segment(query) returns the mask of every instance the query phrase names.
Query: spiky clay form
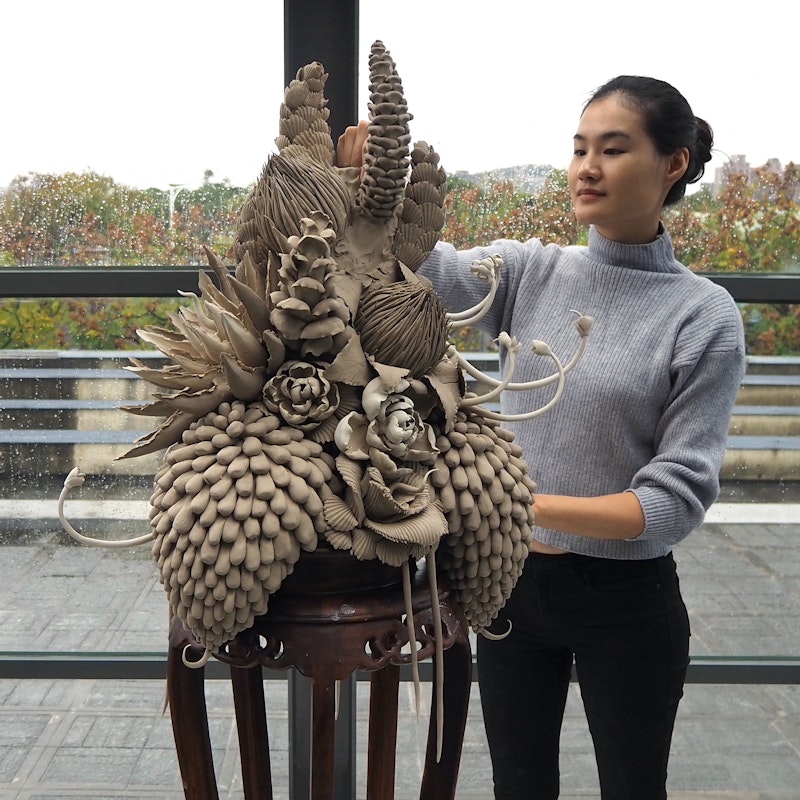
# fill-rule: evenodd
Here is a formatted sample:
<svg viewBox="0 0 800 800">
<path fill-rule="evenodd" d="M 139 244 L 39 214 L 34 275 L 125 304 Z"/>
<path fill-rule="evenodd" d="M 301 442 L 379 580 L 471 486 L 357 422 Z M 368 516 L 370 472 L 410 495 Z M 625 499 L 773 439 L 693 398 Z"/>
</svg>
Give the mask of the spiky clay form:
<svg viewBox="0 0 800 800">
<path fill-rule="evenodd" d="M 129 369 L 158 388 L 152 402 L 126 410 L 164 419 L 152 433 L 136 441 L 122 459 L 165 449 L 150 503 L 151 534 L 132 541 L 102 542 L 80 535 L 63 516 L 65 495 L 85 479 L 77 467 L 67 478 L 58 503 L 62 524 L 78 540 L 112 547 L 150 542 L 171 609 L 211 655 L 253 624 L 303 554 L 313 552 L 321 540 L 360 559 L 376 559 L 402 568 L 407 589 L 410 563 L 427 557 L 434 592 L 437 560 L 473 630 L 483 633 L 507 600 L 523 567 L 531 538 L 534 484 L 513 436 L 499 425 L 507 418 L 485 407 L 503 392 L 557 387 L 548 404 L 516 419 L 536 416 L 559 399 L 565 375 L 582 355 L 592 319 L 578 316 L 579 348 L 566 366 L 540 341 L 532 349 L 555 362 L 551 377 L 528 385 L 511 381 L 519 343 L 502 333 L 498 341 L 507 352 L 506 373 L 499 381 L 476 373 L 449 343 L 451 328 L 474 323 L 486 311 L 496 291 L 501 263 L 495 256 L 473 265 L 474 274 L 491 285 L 484 303 L 458 314 L 447 314 L 428 282 L 415 273 L 437 242 L 444 223 L 445 175 L 435 151 L 424 142 L 411 143 L 408 110 L 395 64 L 381 42 L 374 43 L 370 57 L 369 135 L 363 169 L 336 166 L 324 91 L 327 75 L 317 62 L 303 67 L 287 88 L 280 112 L 278 146 L 240 210 L 231 266 L 207 252 L 216 283 L 201 271 L 198 295 L 171 317 L 172 327 L 142 329 L 139 336 L 169 357 L 167 366 L 154 370 L 133 359 Z M 477 398 L 466 393 L 465 371 L 491 388 Z"/>
</svg>

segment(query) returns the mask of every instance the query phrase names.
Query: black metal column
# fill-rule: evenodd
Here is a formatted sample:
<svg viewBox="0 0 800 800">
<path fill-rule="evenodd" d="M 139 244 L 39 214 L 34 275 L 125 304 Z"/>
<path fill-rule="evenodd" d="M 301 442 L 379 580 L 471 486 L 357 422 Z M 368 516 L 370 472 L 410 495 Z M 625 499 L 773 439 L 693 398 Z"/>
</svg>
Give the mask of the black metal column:
<svg viewBox="0 0 800 800">
<path fill-rule="evenodd" d="M 325 94 L 329 101 L 330 116 L 329 121 L 335 141 L 348 125 L 358 122 L 358 22 L 359 0 L 284 0 L 284 69 L 285 85 L 295 78 L 298 69 L 314 61 L 320 62 L 329 75 Z"/>
<path fill-rule="evenodd" d="M 284 84 L 288 85 L 302 66 L 315 61 L 320 62 L 328 74 L 325 93 L 330 111 L 329 121 L 334 142 L 347 126 L 358 122 L 358 20 L 359 0 L 284 0 Z M 300 676 L 290 675 L 289 702 L 290 798 L 299 800 L 309 797 L 311 699 L 309 682 Z M 334 792 L 337 800 L 347 800 L 355 795 L 355 681 L 342 681 L 339 717 L 336 724 L 336 771 Z"/>
</svg>

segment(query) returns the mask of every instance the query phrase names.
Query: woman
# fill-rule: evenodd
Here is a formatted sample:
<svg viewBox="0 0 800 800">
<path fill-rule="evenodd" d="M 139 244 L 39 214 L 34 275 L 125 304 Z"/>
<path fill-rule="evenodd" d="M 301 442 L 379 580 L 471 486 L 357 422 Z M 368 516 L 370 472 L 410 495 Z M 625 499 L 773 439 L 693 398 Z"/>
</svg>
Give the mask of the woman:
<svg viewBox="0 0 800 800">
<path fill-rule="evenodd" d="M 672 85 L 648 77 L 619 76 L 597 90 L 584 107 L 575 136 L 568 183 L 578 222 L 590 225 L 588 248 L 571 248 L 501 240 L 463 252 L 440 243 L 422 269 L 452 310 L 473 306 L 485 289 L 468 271 L 472 261 L 497 252 L 503 259 L 501 288 L 482 325 L 493 337 L 504 329 L 524 344 L 539 338 L 560 355 L 569 354 L 572 340 L 571 308 L 595 318 L 589 346 L 581 363 L 570 373 L 562 400 L 547 414 L 516 426 L 515 434 L 540 490 L 535 497 L 535 541 L 521 577 L 492 630 L 511 633 L 498 640 L 478 638 L 478 675 L 497 800 L 551 800 L 559 795 L 559 739 L 573 662 L 594 745 L 603 800 L 664 800 L 671 735 L 688 665 L 689 625 L 671 550 L 703 521 L 704 512 L 716 498 L 730 417 L 745 365 L 741 316 L 727 292 L 678 263 L 660 218 L 663 207 L 681 200 L 688 183 L 698 181 L 710 156 L 713 132 Z M 546 359 L 519 358 L 515 382 L 544 377 Z M 524 392 L 504 395 L 504 412 L 526 411 Z"/>
</svg>

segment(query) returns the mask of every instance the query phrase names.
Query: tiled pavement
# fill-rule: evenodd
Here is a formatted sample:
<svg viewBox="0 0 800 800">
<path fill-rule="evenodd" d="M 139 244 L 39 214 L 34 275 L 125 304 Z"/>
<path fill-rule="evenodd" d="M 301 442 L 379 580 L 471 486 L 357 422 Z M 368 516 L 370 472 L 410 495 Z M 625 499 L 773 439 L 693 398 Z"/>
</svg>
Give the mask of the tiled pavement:
<svg viewBox="0 0 800 800">
<path fill-rule="evenodd" d="M 161 681 L 67 680 L 0 680 L 0 800 L 24 800 L 145 798 L 167 800 L 183 798 Z M 147 553 L 109 552 L 73 545 L 53 528 L 4 537 L 0 553 L 4 579 L 0 585 L 0 651 L 163 651 L 166 603 Z M 800 523 L 789 524 L 785 506 L 780 518 L 747 519 L 742 513 L 715 516 L 676 551 L 693 625 L 695 655 L 800 655 Z M 800 686 L 727 686 L 688 685 L 676 728 L 670 779 L 672 800 L 800 800 Z M 562 800 L 598 797 L 595 770 L 577 687 L 572 686 L 562 740 Z M 242 797 L 228 683 L 219 679 L 206 684 L 221 799 Z M 397 781 L 397 800 L 417 796 L 428 714 L 424 706 L 417 722 L 411 684 L 401 684 L 401 711 Z M 488 761 L 481 723 L 477 685 L 473 690 L 457 800 L 490 800 Z M 272 680 L 266 683 L 276 800 L 288 799 L 288 715 L 286 681 Z M 357 698 L 358 753 L 364 753 L 368 684 L 359 682 Z M 365 766 L 360 756 L 356 769 L 360 787 Z"/>
</svg>

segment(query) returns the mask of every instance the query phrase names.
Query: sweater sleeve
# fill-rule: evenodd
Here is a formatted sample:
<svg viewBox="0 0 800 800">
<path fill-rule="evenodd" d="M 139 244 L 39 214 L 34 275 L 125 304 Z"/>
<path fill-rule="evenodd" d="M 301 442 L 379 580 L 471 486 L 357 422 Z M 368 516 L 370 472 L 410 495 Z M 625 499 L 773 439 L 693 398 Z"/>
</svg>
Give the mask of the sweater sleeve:
<svg viewBox="0 0 800 800">
<path fill-rule="evenodd" d="M 496 255 L 501 256 L 500 282 L 496 295 L 488 312 L 477 325 L 494 338 L 506 327 L 512 306 L 507 300 L 514 295 L 522 271 L 533 266 L 544 248 L 538 240 L 533 239 L 523 243 L 510 240 L 498 240 L 485 247 L 476 247 L 466 250 L 456 250 L 452 245 L 440 242 L 418 272 L 429 280 L 449 311 L 455 312 L 470 308 L 484 300 L 490 289 L 489 283 L 473 274 L 471 266 L 474 262 Z"/>
<path fill-rule="evenodd" d="M 639 538 L 657 539 L 671 548 L 702 523 L 705 512 L 716 499 L 719 492 L 719 475 L 726 448 L 731 413 L 745 370 L 744 341 L 741 316 L 726 292 L 712 299 L 688 321 L 677 345 L 672 377 L 672 390 L 662 414 L 655 443 L 655 456 L 635 474 L 630 487 L 641 503 L 645 518 L 645 529 Z"/>
</svg>

